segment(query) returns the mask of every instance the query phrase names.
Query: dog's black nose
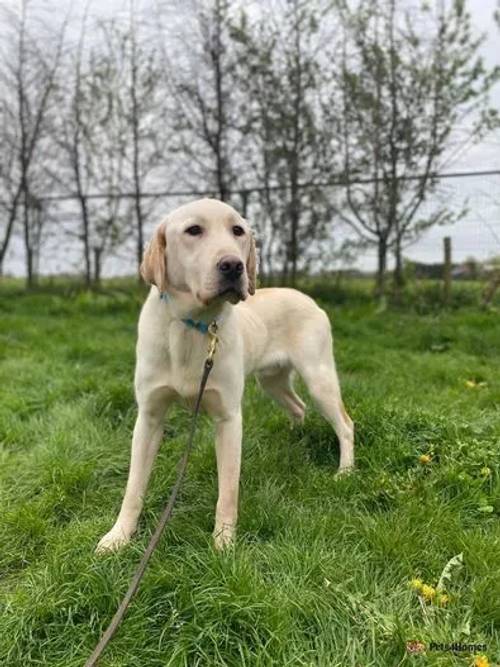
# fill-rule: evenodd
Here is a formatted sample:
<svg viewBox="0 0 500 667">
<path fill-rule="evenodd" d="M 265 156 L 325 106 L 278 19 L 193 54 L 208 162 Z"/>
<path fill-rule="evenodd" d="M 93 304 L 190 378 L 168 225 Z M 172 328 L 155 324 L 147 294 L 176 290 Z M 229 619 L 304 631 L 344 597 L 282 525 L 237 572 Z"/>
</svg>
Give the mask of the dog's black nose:
<svg viewBox="0 0 500 667">
<path fill-rule="evenodd" d="M 243 262 L 236 257 L 232 256 L 225 256 L 218 262 L 217 267 L 219 271 L 223 276 L 229 280 L 235 280 L 239 278 L 243 272 L 244 268 Z"/>
</svg>

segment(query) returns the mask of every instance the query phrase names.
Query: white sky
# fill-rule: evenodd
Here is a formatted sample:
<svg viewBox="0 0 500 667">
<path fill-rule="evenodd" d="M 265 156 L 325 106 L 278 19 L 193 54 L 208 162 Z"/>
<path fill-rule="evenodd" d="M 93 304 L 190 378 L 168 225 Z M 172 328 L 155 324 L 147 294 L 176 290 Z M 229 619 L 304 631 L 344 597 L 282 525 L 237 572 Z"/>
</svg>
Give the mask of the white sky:
<svg viewBox="0 0 500 667">
<path fill-rule="evenodd" d="M 428 231 L 423 238 L 405 253 L 410 257 L 428 262 L 442 261 L 442 237 L 448 235 L 452 236 L 454 261 L 460 261 L 470 254 L 482 259 L 500 254 L 500 175 L 497 176 L 454 180 L 447 181 L 444 197 L 456 204 L 468 197 L 468 212 L 464 219 L 451 226 L 434 228 Z M 500 169 L 500 132 L 497 131 L 484 139 L 481 143 L 466 150 L 447 166 L 447 171 L 466 171 Z M 488 66 L 500 65 L 500 31 L 494 23 L 492 18 L 496 5 L 496 0 L 469 0 L 468 5 L 478 29 L 487 34 L 487 38 L 481 50 Z M 500 87 L 498 83 L 492 93 L 491 99 L 494 106 L 500 110 Z"/>
<path fill-rule="evenodd" d="M 446 180 L 437 199 L 460 209 L 466 201 L 468 212 L 463 219 L 451 226 L 432 228 L 416 243 L 405 251 L 406 256 L 422 262 L 440 262 L 442 257 L 442 237 L 448 235 L 452 237 L 454 262 L 460 261 L 471 255 L 483 260 L 500 253 L 500 175 L 487 177 Z M 459 150 L 453 160 L 446 165 L 445 170 L 449 172 L 500 169 L 500 130 L 487 137 L 477 145 Z M 492 19 L 497 0 L 468 0 L 468 6 L 478 29 L 486 34 L 486 40 L 482 47 L 482 53 L 488 66 L 500 65 L 500 31 Z M 91 6 L 94 14 L 108 16 L 123 12 L 125 20 L 130 0 L 108 0 L 105 4 L 94 1 Z M 20 275 L 24 273 L 22 244 L 16 238 L 5 269 Z M 105 274 L 130 273 L 130 260 L 124 257 L 108 262 L 105 267 Z M 71 271 L 72 267 L 60 263 L 60 258 L 55 258 L 43 266 L 43 273 Z M 372 250 L 359 257 L 357 264 L 361 268 L 369 270 L 374 269 L 376 253 Z M 64 8 L 70 0 L 50 0 L 45 6 L 53 7 L 59 17 L 63 16 Z M 180 3 L 173 0 L 135 0 L 137 6 L 154 6 L 155 2 L 171 6 Z M 491 101 L 496 108 L 500 109 L 500 83 L 492 92 Z M 73 0 L 73 10 L 77 14 L 84 10 L 85 0 Z M 187 0 L 179 5 L 186 11 Z M 461 137 L 457 134 L 457 142 L 461 145 Z"/>
</svg>

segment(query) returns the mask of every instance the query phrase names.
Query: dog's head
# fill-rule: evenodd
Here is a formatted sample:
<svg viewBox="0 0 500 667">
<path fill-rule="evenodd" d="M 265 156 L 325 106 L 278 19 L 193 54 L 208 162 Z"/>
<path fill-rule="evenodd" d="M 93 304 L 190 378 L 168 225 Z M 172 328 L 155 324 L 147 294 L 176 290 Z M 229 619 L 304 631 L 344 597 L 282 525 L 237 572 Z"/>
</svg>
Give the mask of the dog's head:
<svg viewBox="0 0 500 667">
<path fill-rule="evenodd" d="M 257 262 L 254 238 L 247 223 L 231 206 L 214 199 L 202 199 L 180 207 L 167 217 L 157 228 L 152 239 L 145 252 L 141 269 L 142 276 L 146 282 L 156 285 L 161 292 L 172 290 L 191 294 L 200 305 L 207 306 L 219 302 L 228 301 L 234 304 L 255 292 Z"/>
</svg>

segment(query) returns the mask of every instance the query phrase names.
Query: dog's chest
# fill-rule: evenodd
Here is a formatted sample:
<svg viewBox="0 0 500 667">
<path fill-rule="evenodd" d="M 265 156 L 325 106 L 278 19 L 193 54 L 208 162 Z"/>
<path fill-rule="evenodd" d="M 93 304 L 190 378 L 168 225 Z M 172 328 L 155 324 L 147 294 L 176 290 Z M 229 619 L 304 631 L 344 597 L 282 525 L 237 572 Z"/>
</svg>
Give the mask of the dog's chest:
<svg viewBox="0 0 500 667">
<path fill-rule="evenodd" d="M 175 402 L 191 411 L 194 410 L 200 386 L 201 375 L 203 371 L 203 360 L 197 373 L 193 373 L 171 372 L 166 375 L 166 385 Z M 217 382 L 209 378 L 202 400 L 202 410 L 211 416 L 216 417 L 222 417 L 226 416 L 226 399 L 223 391 L 221 392 Z"/>
<path fill-rule="evenodd" d="M 175 401 L 190 410 L 194 409 L 200 386 L 206 355 L 206 347 L 202 345 L 201 350 L 191 351 L 183 351 L 178 357 L 172 356 L 169 360 L 169 367 L 166 377 L 167 386 L 175 395 Z M 215 358 L 214 369 L 209 377 L 202 401 L 202 409 L 212 417 L 225 418 L 230 411 L 234 409 L 234 402 L 238 404 L 241 398 L 242 386 L 231 382 L 232 374 L 228 372 L 219 353 Z M 243 374 L 240 374 L 241 383 L 243 383 Z"/>
<path fill-rule="evenodd" d="M 175 392 L 181 401 L 190 404 L 194 402 L 199 388 L 207 346 L 205 337 L 195 332 L 188 331 L 184 328 L 172 331 L 168 339 L 168 347 L 166 351 L 165 363 L 166 378 L 169 388 Z"/>
</svg>

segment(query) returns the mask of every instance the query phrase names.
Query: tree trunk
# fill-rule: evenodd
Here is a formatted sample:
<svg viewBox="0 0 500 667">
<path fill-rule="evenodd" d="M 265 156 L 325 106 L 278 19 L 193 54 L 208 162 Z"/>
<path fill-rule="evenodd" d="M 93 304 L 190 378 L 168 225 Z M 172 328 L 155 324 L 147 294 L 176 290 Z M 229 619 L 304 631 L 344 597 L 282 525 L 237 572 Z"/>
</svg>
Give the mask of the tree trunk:
<svg viewBox="0 0 500 667">
<path fill-rule="evenodd" d="M 385 295 L 386 289 L 387 254 L 387 244 L 385 239 L 379 239 L 378 244 L 378 258 L 375 289 L 375 296 L 381 300 Z"/>
<path fill-rule="evenodd" d="M 133 119 L 133 132 L 134 154 L 133 163 L 134 185 L 134 202 L 136 218 L 137 240 L 136 254 L 137 264 L 137 277 L 139 284 L 143 283 L 140 268 L 142 262 L 144 245 L 144 217 L 141 202 L 141 179 L 139 171 L 139 147 L 138 124 L 138 118 Z"/>
<path fill-rule="evenodd" d="M 405 285 L 405 281 L 401 244 L 401 238 L 397 238 L 394 252 L 395 262 L 395 266 L 393 276 L 394 285 L 396 289 L 396 291 L 400 291 Z"/>
<path fill-rule="evenodd" d="M 91 270 L 90 244 L 89 233 L 89 226 L 88 211 L 87 206 L 86 199 L 85 196 L 82 200 L 82 213 L 84 232 L 84 250 L 85 272 L 85 285 L 88 289 L 91 285 L 92 279 Z"/>
<path fill-rule="evenodd" d="M 142 284 L 142 278 L 140 269 L 142 261 L 144 244 L 143 235 L 143 219 L 141 206 L 140 201 L 140 195 L 138 194 L 135 198 L 136 215 L 137 223 L 137 276 L 139 284 Z"/>
<path fill-rule="evenodd" d="M 25 251 L 26 273 L 26 284 L 27 288 L 31 288 L 34 284 L 33 257 L 33 250 L 31 246 L 29 224 L 27 217 L 27 213 L 25 213 L 24 226 L 24 239 Z"/>
<path fill-rule="evenodd" d="M 289 264 L 288 260 L 289 256 L 289 252 L 288 247 L 285 251 L 285 256 L 283 262 L 282 272 L 281 279 L 282 285 L 286 285 L 288 277 L 288 272 Z"/>
<path fill-rule="evenodd" d="M 301 33 L 300 28 L 297 22 L 294 27 L 295 63 L 294 109 L 293 128 L 293 151 L 291 157 L 290 171 L 291 189 L 291 203 L 290 220 L 291 224 L 290 255 L 291 273 L 290 284 L 295 288 L 297 273 L 298 247 L 298 230 L 300 218 L 300 204 L 299 181 L 300 168 L 301 114 L 301 108 L 303 92 L 302 81 L 302 66 Z M 295 20 L 297 20 L 298 3 L 296 3 L 294 9 Z"/>
<path fill-rule="evenodd" d="M 140 140 L 140 114 L 139 101 L 137 95 L 138 65 L 136 43 L 136 33 L 133 10 L 133 4 L 131 4 L 130 27 L 131 41 L 131 72 L 130 93 L 132 105 L 131 121 L 132 135 L 133 163 L 134 203 L 136 217 L 137 239 L 136 255 L 137 263 L 137 277 L 140 285 L 142 282 L 140 268 L 142 261 L 144 241 L 144 217 L 141 202 L 141 196 L 142 192 L 141 187 L 140 152 L 141 147 Z"/>
<path fill-rule="evenodd" d="M 13 206 L 9 214 L 5 233 L 4 240 L 0 248 L 0 276 L 3 272 L 3 268 L 4 260 L 8 250 L 11 235 L 13 227 L 17 212 L 17 207 L 18 197 L 14 198 Z"/>
<path fill-rule="evenodd" d="M 33 287 L 34 283 L 33 258 L 33 250 L 31 246 L 31 241 L 29 213 L 29 203 L 26 179 L 23 174 L 23 193 L 24 197 L 23 218 L 23 234 L 25 249 L 26 273 L 26 287 L 29 288 Z"/>
<path fill-rule="evenodd" d="M 290 217 L 291 232 L 290 235 L 290 242 L 287 253 L 290 266 L 290 286 L 295 287 L 296 283 L 298 252 L 298 232 L 300 212 L 298 181 L 298 159 L 295 151 L 292 162 L 293 162 L 291 173 L 291 194 Z"/>
<path fill-rule="evenodd" d="M 290 276 L 290 285 L 294 288 L 296 284 L 298 251 L 297 244 L 298 213 L 294 204 L 292 211 L 291 221 L 291 225 L 290 254 L 290 263 L 291 267 Z"/>
<path fill-rule="evenodd" d="M 84 255 L 85 275 L 84 279 L 86 288 L 90 288 L 92 281 L 92 270 L 90 252 L 89 223 L 88 209 L 86 197 L 80 194 L 79 198 L 82 216 L 83 232 L 82 236 Z"/>
<path fill-rule="evenodd" d="M 90 228 L 87 201 L 83 187 L 80 160 L 80 137 L 79 135 L 81 122 L 79 113 L 77 109 L 77 114 L 76 121 L 78 126 L 73 138 L 74 146 L 73 144 L 72 161 L 77 191 L 77 195 L 81 211 L 83 232 L 82 236 L 83 244 L 85 271 L 85 286 L 89 288 L 92 281 L 92 272 L 90 252 L 90 243 L 89 232 Z"/>
<path fill-rule="evenodd" d="M 102 248 L 95 247 L 93 248 L 94 254 L 94 277 L 93 281 L 95 286 L 100 286 L 101 280 L 101 268 Z"/>
<path fill-rule="evenodd" d="M 241 194 L 241 213 L 243 218 L 246 218 L 248 213 L 248 205 L 249 191 L 242 191 Z"/>
<path fill-rule="evenodd" d="M 216 105 L 217 128 L 215 136 L 216 178 L 220 201 L 226 201 L 228 198 L 228 190 L 226 180 L 226 171 L 227 167 L 225 157 L 225 147 L 224 143 L 226 126 L 225 105 L 223 90 L 223 75 L 221 59 L 222 57 L 221 26 L 222 18 L 220 2 L 221 1 L 217 0 L 215 9 L 216 13 L 215 22 L 215 49 L 212 54 L 215 73 Z"/>
<path fill-rule="evenodd" d="M 31 288 L 35 285 L 35 281 L 33 255 L 33 249 L 30 247 L 26 247 L 26 267 L 27 271 L 26 284 L 27 288 Z"/>
</svg>

